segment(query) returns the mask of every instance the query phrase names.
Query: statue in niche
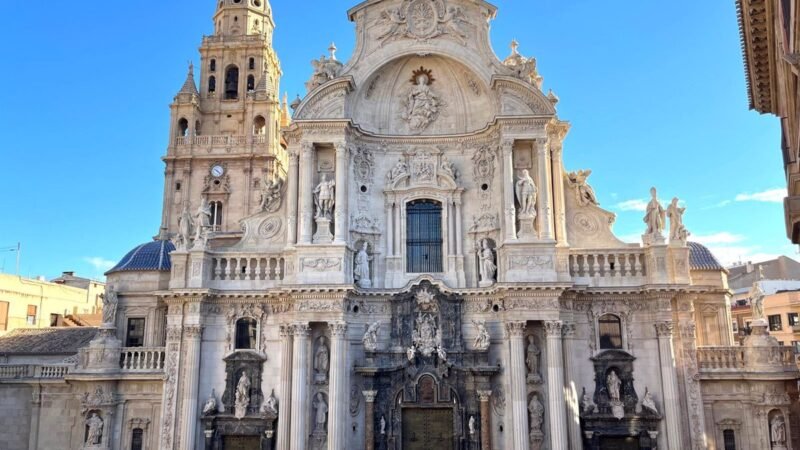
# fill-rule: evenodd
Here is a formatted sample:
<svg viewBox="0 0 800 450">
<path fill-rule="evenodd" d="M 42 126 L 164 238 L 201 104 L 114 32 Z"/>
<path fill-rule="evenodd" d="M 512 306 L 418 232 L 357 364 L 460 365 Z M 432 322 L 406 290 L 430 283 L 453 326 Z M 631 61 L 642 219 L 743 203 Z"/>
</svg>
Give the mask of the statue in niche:
<svg viewBox="0 0 800 450">
<path fill-rule="evenodd" d="M 250 380 L 246 373 L 242 373 L 237 385 L 235 395 L 235 408 L 234 415 L 237 419 L 241 419 L 247 415 L 247 411 L 250 401 L 250 391 L 251 385 Z"/>
<path fill-rule="evenodd" d="M 529 335 L 527 339 L 528 343 L 526 353 L 526 363 L 528 371 L 527 381 L 536 384 L 541 383 L 541 377 L 539 373 L 539 359 L 541 351 L 535 343 L 535 336 Z"/>
<path fill-rule="evenodd" d="M 395 181 L 401 177 L 408 175 L 409 171 L 408 170 L 408 166 L 406 162 L 403 158 L 400 158 L 395 166 L 391 170 L 387 175 L 387 177 L 390 183 Z"/>
<path fill-rule="evenodd" d="M 544 420 L 544 406 L 540 401 L 537 393 L 533 393 L 530 401 L 528 405 L 530 433 L 541 433 Z"/>
<path fill-rule="evenodd" d="M 100 418 L 96 412 L 93 412 L 90 417 L 86 421 L 86 425 L 88 429 L 86 444 L 91 445 L 97 445 L 101 444 L 101 442 L 104 426 L 104 421 Z"/>
<path fill-rule="evenodd" d="M 325 432 L 326 428 L 327 417 L 328 409 L 328 405 L 322 393 L 317 393 L 315 399 L 314 404 L 315 412 L 315 432 Z"/>
<path fill-rule="evenodd" d="M 648 388 L 646 388 L 645 393 L 642 400 L 642 408 L 647 411 L 655 415 L 659 415 L 659 413 L 653 397 Z"/>
<path fill-rule="evenodd" d="M 607 376 L 606 381 L 607 388 L 609 399 L 613 402 L 620 402 L 620 393 L 621 381 L 614 370 L 611 370 Z"/>
<path fill-rule="evenodd" d="M 401 117 L 408 125 L 412 132 L 420 133 L 439 117 L 440 109 L 445 105 L 433 91 L 430 86 L 435 80 L 432 75 L 432 71 L 421 67 L 413 72 L 411 82 L 414 86 L 409 92 L 403 102 L 403 110 Z"/>
<path fill-rule="evenodd" d="M 386 416 L 382 415 L 380 421 L 380 433 L 381 435 L 385 435 L 386 429 L 386 422 L 385 417 Z"/>
<path fill-rule="evenodd" d="M 468 424 L 469 432 L 470 435 L 474 435 L 476 431 L 475 425 L 476 423 L 474 415 L 470 416 Z"/>
<path fill-rule="evenodd" d="M 261 189 L 260 210 L 262 211 L 271 213 L 276 211 L 281 207 L 284 182 L 280 177 L 273 180 L 262 179 L 261 184 Z"/>
<path fill-rule="evenodd" d="M 211 226 L 211 218 L 212 216 L 211 207 L 205 197 L 203 197 L 195 215 L 195 242 L 205 242 L 206 234 Z"/>
<path fill-rule="evenodd" d="M 178 219 L 178 231 L 176 241 L 176 249 L 180 251 L 184 251 L 189 248 L 192 232 L 192 228 L 194 225 L 189 209 L 188 204 L 184 204 L 181 214 Z"/>
<path fill-rule="evenodd" d="M 515 185 L 515 192 L 519 206 L 519 214 L 520 218 L 536 218 L 536 210 L 537 188 L 527 169 L 526 168 L 518 178 Z"/>
<path fill-rule="evenodd" d="M 331 218 L 333 209 L 335 204 L 335 180 L 327 180 L 327 174 L 323 172 L 320 182 L 314 190 L 314 198 L 317 210 L 316 218 L 318 219 L 322 218 L 329 219 Z"/>
<path fill-rule="evenodd" d="M 265 400 L 264 407 L 264 412 L 271 413 L 277 415 L 278 413 L 278 403 L 277 399 L 274 394 L 274 388 L 269 397 Z"/>
<path fill-rule="evenodd" d="M 679 199 L 677 198 L 673 198 L 667 210 L 666 214 L 670 222 L 670 242 L 676 242 L 685 243 L 690 233 L 686 229 L 683 223 L 683 215 L 686 208 L 682 208 L 678 206 Z"/>
<path fill-rule="evenodd" d="M 412 362 L 413 362 L 416 355 L 416 347 L 417 346 L 413 345 L 407 349 L 406 352 L 407 359 Z"/>
<path fill-rule="evenodd" d="M 486 327 L 485 320 L 481 320 L 479 321 L 473 321 L 473 323 L 476 327 L 478 331 L 477 335 L 474 342 L 475 349 L 478 350 L 484 351 L 488 349 L 490 345 L 490 335 Z"/>
<path fill-rule="evenodd" d="M 412 334 L 412 340 L 416 348 L 423 356 L 428 357 L 439 347 L 441 347 L 441 331 L 437 329 L 433 315 L 428 313 L 422 313 L 416 320 L 416 327 Z"/>
<path fill-rule="evenodd" d="M 481 248 L 479 252 L 480 256 L 480 273 L 481 277 L 480 286 L 488 286 L 493 284 L 496 280 L 497 266 L 495 262 L 495 255 L 494 251 L 491 247 L 488 239 L 483 239 L 481 242 Z"/>
<path fill-rule="evenodd" d="M 785 448 L 786 442 L 786 430 L 785 421 L 782 415 L 776 415 L 772 420 L 770 424 L 770 437 L 774 448 Z"/>
<path fill-rule="evenodd" d="M 324 341 L 321 339 L 314 356 L 314 369 L 316 373 L 315 377 L 316 381 L 321 383 L 326 381 L 328 375 L 330 354 L 328 347 Z"/>
<path fill-rule="evenodd" d="M 453 163 L 448 159 L 446 155 L 443 155 L 440 166 L 440 171 L 448 176 L 454 180 L 457 178 L 458 172 Z"/>
<path fill-rule="evenodd" d="M 583 206 L 587 206 L 591 204 L 595 205 L 599 205 L 593 188 L 588 184 L 587 180 L 591 173 L 591 170 L 581 170 L 574 172 L 570 172 L 568 175 L 568 183 L 574 188 L 579 205 Z"/>
<path fill-rule="evenodd" d="M 368 253 L 368 243 L 364 242 L 361 247 L 356 253 L 354 263 L 354 278 L 358 286 L 362 288 L 371 288 L 372 286 L 370 275 L 370 269 L 369 264 L 372 258 Z"/>
<path fill-rule="evenodd" d="M 103 302 L 102 319 L 103 325 L 112 326 L 115 324 L 116 314 L 118 306 L 118 297 L 117 293 L 113 288 L 109 288 L 101 297 Z"/>
<path fill-rule="evenodd" d="M 656 188 L 650 188 L 651 198 L 647 206 L 644 221 L 647 225 L 645 235 L 656 236 L 661 236 L 664 227 L 665 217 L 665 212 L 658 200 Z"/>
<path fill-rule="evenodd" d="M 212 391 L 209 397 L 204 404 L 202 410 L 202 415 L 207 416 L 216 414 L 218 410 L 217 401 L 215 396 L 215 392 L 212 388 Z"/>
<path fill-rule="evenodd" d="M 377 351 L 378 343 L 378 333 L 380 326 L 380 322 L 376 322 L 369 326 L 362 340 L 364 347 L 366 351 L 374 352 Z"/>
</svg>

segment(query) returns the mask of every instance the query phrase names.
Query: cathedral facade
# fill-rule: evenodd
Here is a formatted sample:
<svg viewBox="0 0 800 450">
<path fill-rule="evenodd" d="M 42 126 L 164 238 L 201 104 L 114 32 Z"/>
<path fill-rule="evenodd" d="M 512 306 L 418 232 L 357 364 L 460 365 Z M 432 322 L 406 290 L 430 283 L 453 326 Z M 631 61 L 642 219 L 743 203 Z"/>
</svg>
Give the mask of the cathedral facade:
<svg viewBox="0 0 800 450">
<path fill-rule="evenodd" d="M 18 426 L 0 429 L 0 437 L 38 449 L 371 450 L 784 449 L 797 445 L 797 368 L 791 348 L 779 346 L 757 319 L 742 346 L 733 337 L 726 272 L 705 247 L 688 241 L 678 200 L 662 206 L 654 188 L 642 225 L 642 244 L 623 243 L 612 232 L 614 214 L 601 208 L 588 180 L 591 170 L 566 170 L 562 160 L 570 124 L 557 117 L 558 97 L 543 90 L 535 59 L 521 55 L 515 42 L 507 59 L 498 59 L 490 47 L 489 26 L 498 9 L 482 0 L 368 0 L 347 11 L 357 35 L 352 59 L 339 62 L 332 45 L 329 55 L 314 61 L 305 96 L 290 105 L 279 97 L 280 65 L 272 46 L 274 23 L 268 0 L 219 0 L 214 17 L 214 34 L 203 37 L 198 80 L 192 67 L 172 105 L 161 230 L 156 240 L 137 246 L 109 272 L 103 324 L 92 341 L 68 360 L 9 360 L 0 369 L 0 391 L 26 406 Z"/>
</svg>

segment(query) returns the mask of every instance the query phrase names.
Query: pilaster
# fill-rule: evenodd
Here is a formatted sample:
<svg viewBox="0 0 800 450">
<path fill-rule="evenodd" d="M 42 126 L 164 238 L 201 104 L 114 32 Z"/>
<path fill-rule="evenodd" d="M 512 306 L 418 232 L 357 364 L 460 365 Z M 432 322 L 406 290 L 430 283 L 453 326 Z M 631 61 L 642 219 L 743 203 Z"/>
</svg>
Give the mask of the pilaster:
<svg viewBox="0 0 800 450">
<path fill-rule="evenodd" d="M 335 191 L 335 199 L 334 216 L 335 220 L 334 241 L 335 244 L 346 244 L 347 236 L 348 227 L 347 223 L 348 219 L 348 192 L 349 150 L 347 145 L 343 142 L 337 142 L 335 145 L 335 178 L 336 182 Z"/>
<path fill-rule="evenodd" d="M 516 207 L 514 201 L 514 182 L 515 182 L 513 170 L 513 147 L 514 141 L 510 139 L 502 141 L 501 147 L 503 166 L 503 204 L 505 223 L 505 231 L 504 235 L 506 241 L 517 240 L 516 223 Z"/>
<path fill-rule="evenodd" d="M 181 421 L 182 424 L 181 437 L 182 448 L 192 449 L 196 448 L 195 443 L 197 420 L 200 358 L 202 326 L 196 325 L 188 325 L 184 327 L 184 356 L 185 360 L 184 367 L 185 372 L 183 378 L 184 382 L 183 387 Z"/>
<path fill-rule="evenodd" d="M 527 412 L 527 396 L 526 373 L 524 342 L 524 334 L 526 323 L 522 321 L 513 321 L 505 324 L 510 347 L 510 362 L 509 366 L 511 407 L 512 418 L 513 448 L 517 450 L 529 450 L 530 446 L 528 434 L 529 428 Z"/>
<path fill-rule="evenodd" d="M 300 216 L 300 234 L 299 243 L 306 244 L 311 244 L 313 228 L 313 178 L 313 156 L 314 148 L 312 142 L 303 141 L 301 144 L 301 150 L 299 166 L 299 194 Z"/>
<path fill-rule="evenodd" d="M 279 412 L 276 450 L 290 450 L 290 444 L 292 401 L 292 357 L 293 347 L 291 326 L 287 325 L 281 325 L 279 329 L 281 344 L 281 375 L 278 395 L 279 407 Z"/>
<path fill-rule="evenodd" d="M 287 246 L 292 248 L 297 241 L 298 207 L 299 153 L 300 149 L 294 145 L 290 145 L 288 153 L 289 157 L 288 172 L 287 176 L 288 180 L 287 207 Z"/>
<path fill-rule="evenodd" d="M 538 173 L 537 179 L 538 183 L 539 197 L 537 206 L 538 212 L 539 237 L 543 240 L 549 240 L 553 239 L 552 202 L 552 192 L 550 180 L 550 150 L 548 145 L 544 142 L 537 140 L 534 145 L 536 153 Z"/>
<path fill-rule="evenodd" d="M 550 417 L 550 440 L 552 449 L 568 449 L 568 443 L 564 395 L 563 351 L 562 346 L 562 321 L 546 321 L 544 325 L 546 336 L 548 381 L 547 386 Z"/>
<path fill-rule="evenodd" d="M 348 371 L 347 367 L 346 342 L 347 324 L 339 322 L 329 324 L 331 343 L 329 398 L 330 411 L 328 425 L 328 450 L 335 450 L 347 448 L 346 423 L 348 414 L 346 408 L 348 400 L 347 389 Z"/>
<path fill-rule="evenodd" d="M 491 421 L 490 400 L 492 392 L 491 390 L 478 390 L 477 392 L 480 404 L 480 424 L 481 428 L 480 432 L 481 444 L 481 450 L 492 450 L 491 433 Z"/>
<path fill-rule="evenodd" d="M 365 450 L 375 450 L 374 441 L 374 425 L 375 421 L 374 412 L 374 402 L 378 392 L 374 390 L 366 390 L 361 392 L 365 399 Z"/>
<path fill-rule="evenodd" d="M 580 424 L 580 413 L 577 388 L 573 382 L 576 378 L 574 357 L 575 359 L 575 324 L 570 322 L 565 322 L 562 327 L 562 333 L 564 340 L 565 397 L 567 408 L 567 425 L 569 440 L 569 450 L 582 450 L 582 434 Z"/>
<path fill-rule="evenodd" d="M 307 323 L 295 323 L 292 328 L 294 342 L 293 343 L 292 388 L 291 398 L 294 406 L 291 411 L 291 437 L 290 450 L 305 450 L 307 443 L 307 414 L 308 401 L 307 397 L 308 383 L 308 351 L 310 327 Z"/>
<path fill-rule="evenodd" d="M 655 324 L 657 334 L 659 349 L 659 359 L 661 370 L 661 375 L 663 398 L 663 405 L 666 421 L 666 430 L 667 444 L 668 448 L 678 448 L 681 446 L 680 407 L 680 400 L 678 396 L 678 392 L 676 370 L 676 365 L 672 340 L 674 324 L 668 321 L 666 322 L 660 322 Z"/>
</svg>

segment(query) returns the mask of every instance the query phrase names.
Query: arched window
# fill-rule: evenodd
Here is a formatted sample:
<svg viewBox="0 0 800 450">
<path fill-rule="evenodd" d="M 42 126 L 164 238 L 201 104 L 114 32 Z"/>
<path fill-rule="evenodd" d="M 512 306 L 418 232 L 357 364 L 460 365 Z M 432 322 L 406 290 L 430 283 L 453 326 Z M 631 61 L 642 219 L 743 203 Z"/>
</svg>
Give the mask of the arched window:
<svg viewBox="0 0 800 450">
<path fill-rule="evenodd" d="M 253 75 L 248 75 L 247 80 L 247 91 L 252 93 L 255 89 L 255 79 Z"/>
<path fill-rule="evenodd" d="M 442 225 L 441 221 L 442 207 L 440 203 L 430 200 L 420 200 L 407 203 L 407 246 L 406 250 L 407 266 L 407 273 L 436 273 L 443 272 L 442 257 Z"/>
<path fill-rule="evenodd" d="M 225 99 L 231 99 L 233 100 L 238 99 L 239 73 L 239 68 L 235 66 L 231 66 L 226 70 L 225 77 Z"/>
<path fill-rule="evenodd" d="M 198 119 L 195 123 L 194 131 L 194 135 L 198 137 L 201 133 L 201 123 Z"/>
<path fill-rule="evenodd" d="M 131 442 L 130 449 L 133 450 L 143 450 L 143 446 L 144 444 L 143 440 L 144 434 L 143 430 L 140 428 L 136 428 L 132 430 L 131 438 Z"/>
<path fill-rule="evenodd" d="M 734 430 L 730 429 L 724 429 L 723 432 L 724 450 L 736 450 L 735 434 Z"/>
<path fill-rule="evenodd" d="M 251 58 L 253 57 L 249 58 L 249 66 L 248 64 L 249 70 L 254 70 L 255 68 L 255 58 Z"/>
<path fill-rule="evenodd" d="M 209 68 L 211 72 L 215 72 L 216 70 L 216 61 L 215 59 L 211 59 L 210 61 Z"/>
<path fill-rule="evenodd" d="M 264 135 L 266 132 L 266 121 L 263 116 L 258 116 L 254 119 L 253 132 L 254 135 Z"/>
<path fill-rule="evenodd" d="M 178 122 L 178 136 L 183 137 L 187 136 L 188 134 L 189 124 L 187 119 L 183 118 L 181 118 Z"/>
<path fill-rule="evenodd" d="M 220 231 L 222 227 L 223 215 L 223 205 L 221 201 L 215 201 L 210 203 L 211 211 L 211 223 L 213 231 Z"/>
<path fill-rule="evenodd" d="M 208 82 L 208 92 L 213 94 L 216 90 L 216 77 L 214 76 L 210 76 Z"/>
<path fill-rule="evenodd" d="M 602 315 L 598 320 L 599 338 L 600 349 L 623 349 L 622 334 L 622 328 L 621 319 L 617 316 L 610 314 Z"/>
<path fill-rule="evenodd" d="M 242 318 L 236 321 L 235 349 L 255 349 L 257 340 L 257 321 L 251 318 Z"/>
</svg>

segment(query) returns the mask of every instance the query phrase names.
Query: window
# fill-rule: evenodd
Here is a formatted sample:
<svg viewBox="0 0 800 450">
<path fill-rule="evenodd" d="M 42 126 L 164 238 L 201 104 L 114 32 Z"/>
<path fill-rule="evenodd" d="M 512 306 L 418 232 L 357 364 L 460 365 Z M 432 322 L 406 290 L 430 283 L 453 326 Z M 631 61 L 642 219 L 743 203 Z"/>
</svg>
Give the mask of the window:
<svg viewBox="0 0 800 450">
<path fill-rule="evenodd" d="M 599 338 L 600 349 L 622 349 L 623 346 L 622 337 L 621 318 L 611 314 L 607 314 L 598 318 Z"/>
<path fill-rule="evenodd" d="M 791 341 L 791 344 L 793 348 L 794 353 L 796 354 L 800 354 L 800 341 Z"/>
<path fill-rule="evenodd" d="M 237 321 L 236 324 L 235 349 L 254 349 L 256 345 L 257 331 L 257 323 L 254 319 L 248 318 L 242 318 Z"/>
<path fill-rule="evenodd" d="M 36 305 L 28 305 L 27 311 L 26 322 L 29 325 L 36 325 L 37 307 Z"/>
<path fill-rule="evenodd" d="M 249 70 L 254 70 L 255 68 L 255 59 L 251 57 L 250 59 L 249 57 L 249 65 L 248 63 Z"/>
<path fill-rule="evenodd" d="M 213 94 L 216 90 L 216 78 L 215 76 L 211 76 L 209 77 L 208 86 L 208 92 Z"/>
<path fill-rule="evenodd" d="M 211 72 L 215 72 L 216 70 L 216 61 L 215 59 L 211 59 L 210 61 L 209 68 Z"/>
<path fill-rule="evenodd" d="M 441 221 L 442 207 L 440 203 L 429 200 L 421 200 L 408 203 L 407 208 L 407 273 L 432 273 L 443 272 L 442 257 L 442 226 Z"/>
<path fill-rule="evenodd" d="M 212 216 L 211 217 L 211 223 L 213 231 L 220 231 L 222 226 L 223 210 L 223 206 L 221 201 L 215 201 L 210 204 Z"/>
<path fill-rule="evenodd" d="M 131 438 L 131 442 L 130 449 L 133 450 L 143 450 L 143 430 L 140 428 L 136 428 L 132 430 Z"/>
<path fill-rule="evenodd" d="M 732 324 L 732 330 L 734 333 L 738 333 L 738 323 L 737 321 L 733 321 Z"/>
<path fill-rule="evenodd" d="M 253 134 L 256 135 L 264 135 L 266 130 L 266 122 L 263 116 L 257 116 L 254 121 L 253 130 Z"/>
<path fill-rule="evenodd" d="M 231 66 L 226 70 L 225 77 L 225 99 L 232 100 L 238 99 L 239 70 L 237 66 Z"/>
<path fill-rule="evenodd" d="M 6 331 L 8 324 L 8 315 L 9 303 L 4 301 L 0 303 L 0 331 Z"/>
<path fill-rule="evenodd" d="M 788 325 L 793 327 L 796 326 L 800 325 L 800 318 L 797 313 L 788 313 Z"/>
<path fill-rule="evenodd" d="M 145 318 L 129 318 L 127 328 L 126 347 L 142 347 L 144 344 L 145 322 Z"/>
<path fill-rule="evenodd" d="M 778 313 L 778 315 L 769 315 L 768 317 L 769 327 L 770 331 L 781 331 L 782 329 L 782 324 L 781 317 Z"/>
<path fill-rule="evenodd" d="M 59 314 L 55 314 L 51 313 L 50 316 L 50 327 L 58 327 L 63 325 L 63 320 L 61 315 Z"/>
<path fill-rule="evenodd" d="M 188 135 L 188 131 L 189 127 L 188 120 L 184 118 L 181 118 L 178 122 L 178 136 L 180 137 L 184 137 Z"/>
<path fill-rule="evenodd" d="M 736 450 L 735 438 L 735 434 L 734 430 L 729 429 L 725 429 L 723 432 L 724 450 Z"/>
<path fill-rule="evenodd" d="M 255 89 L 255 79 L 253 75 L 248 75 L 247 80 L 247 91 L 252 93 Z"/>
</svg>

